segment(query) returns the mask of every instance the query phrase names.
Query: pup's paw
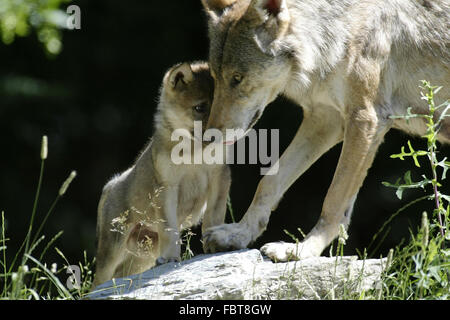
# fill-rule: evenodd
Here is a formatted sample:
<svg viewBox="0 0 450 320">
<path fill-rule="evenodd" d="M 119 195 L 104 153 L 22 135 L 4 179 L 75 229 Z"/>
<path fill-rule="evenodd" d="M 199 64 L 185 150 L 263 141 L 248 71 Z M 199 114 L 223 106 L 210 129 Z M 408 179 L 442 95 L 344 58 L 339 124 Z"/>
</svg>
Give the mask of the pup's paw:
<svg viewBox="0 0 450 320">
<path fill-rule="evenodd" d="M 178 262 L 180 262 L 180 258 L 173 257 L 169 258 L 160 257 L 156 259 L 156 261 L 155 266 L 159 266 L 167 263 Z"/>
<path fill-rule="evenodd" d="M 275 262 L 284 262 L 293 261 L 310 257 L 317 256 L 303 243 L 297 243 L 275 242 L 271 242 L 273 243 L 268 243 L 261 247 L 260 250 L 261 252 Z"/>
<path fill-rule="evenodd" d="M 229 251 L 243 249 L 247 247 L 251 240 L 251 232 L 245 227 L 238 223 L 234 223 L 232 224 L 224 224 L 207 229 L 203 236 L 203 248 L 205 253 L 212 253 L 224 251 Z"/>
</svg>

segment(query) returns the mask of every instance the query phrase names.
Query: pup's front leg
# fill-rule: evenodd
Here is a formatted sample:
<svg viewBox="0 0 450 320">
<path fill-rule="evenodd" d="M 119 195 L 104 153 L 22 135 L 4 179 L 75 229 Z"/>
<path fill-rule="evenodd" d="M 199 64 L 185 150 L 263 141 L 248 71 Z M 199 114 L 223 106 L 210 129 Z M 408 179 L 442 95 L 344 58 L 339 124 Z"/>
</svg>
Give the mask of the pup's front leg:
<svg viewBox="0 0 450 320">
<path fill-rule="evenodd" d="M 168 226 L 165 230 L 161 233 L 160 254 L 156 261 L 156 265 L 159 265 L 171 262 L 176 262 L 180 261 L 180 257 L 181 247 L 179 237 L 179 232 L 177 228 L 172 228 Z"/>
<path fill-rule="evenodd" d="M 180 245 L 177 213 L 178 207 L 178 187 L 168 187 L 164 193 L 162 223 L 159 229 L 160 238 L 159 245 L 159 256 L 156 261 L 156 264 L 159 265 L 170 262 L 179 261 L 180 257 L 181 245 Z"/>
</svg>

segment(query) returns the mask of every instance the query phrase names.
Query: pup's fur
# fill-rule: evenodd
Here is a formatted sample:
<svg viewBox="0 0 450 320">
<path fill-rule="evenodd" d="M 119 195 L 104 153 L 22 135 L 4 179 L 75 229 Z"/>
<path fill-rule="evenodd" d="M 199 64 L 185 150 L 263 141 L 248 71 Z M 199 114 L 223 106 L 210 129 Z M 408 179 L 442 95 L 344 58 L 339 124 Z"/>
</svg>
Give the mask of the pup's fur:
<svg viewBox="0 0 450 320">
<path fill-rule="evenodd" d="M 266 106 L 281 93 L 303 107 L 304 119 L 298 132 L 279 162 L 280 171 L 277 175 L 263 177 L 248 211 L 239 223 L 214 227 L 204 235 L 204 247 L 209 251 L 243 248 L 256 239 L 266 228 L 271 212 L 289 186 L 321 156 L 336 144 L 343 141 L 343 147 L 333 180 L 326 196 L 318 223 L 299 246 L 287 243 L 273 243 L 263 246 L 262 251 L 275 260 L 281 261 L 319 255 L 337 235 L 340 223 L 348 226 L 355 198 L 386 132 L 393 127 L 409 133 L 423 135 L 426 129 L 424 118 L 394 120 L 390 117 L 405 115 L 409 106 L 413 113 L 424 114 L 428 112 L 427 104 L 420 99 L 420 80 L 429 80 L 435 85 L 444 86 L 437 96 L 436 106 L 450 98 L 450 4 L 448 0 L 258 0 L 216 1 L 202 0 L 209 19 L 210 55 L 211 74 L 215 79 L 215 93 L 208 127 L 223 130 L 230 128 L 246 130 L 256 122 Z M 438 139 L 442 142 L 450 142 L 450 118 L 446 118 L 441 127 Z"/>
<path fill-rule="evenodd" d="M 202 121 L 205 128 L 213 96 L 214 84 L 207 64 L 198 62 L 191 64 L 186 63 L 172 67 L 166 74 L 163 81 L 157 113 L 155 117 L 155 131 L 151 141 L 137 159 L 133 166 L 107 183 L 104 188 L 99 205 L 97 227 L 98 243 L 96 276 L 94 286 L 116 277 L 121 277 L 141 272 L 155 265 L 180 259 L 180 248 L 179 235 L 182 230 L 198 223 L 203 216 L 203 229 L 223 223 L 226 210 L 226 201 L 231 180 L 229 169 L 226 165 L 175 165 L 171 159 L 171 150 L 177 142 L 171 142 L 172 131 L 182 128 L 192 133 L 195 121 Z"/>
</svg>

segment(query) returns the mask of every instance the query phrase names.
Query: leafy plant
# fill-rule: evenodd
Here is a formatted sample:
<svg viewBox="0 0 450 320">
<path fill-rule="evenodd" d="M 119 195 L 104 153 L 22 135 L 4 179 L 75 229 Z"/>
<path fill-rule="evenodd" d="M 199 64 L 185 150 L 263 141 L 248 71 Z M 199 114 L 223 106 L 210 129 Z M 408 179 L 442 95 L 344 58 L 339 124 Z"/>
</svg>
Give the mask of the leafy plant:
<svg viewBox="0 0 450 320">
<path fill-rule="evenodd" d="M 415 235 L 411 231 L 411 241 L 405 246 L 396 248 L 392 264 L 385 275 L 383 288 L 385 299 L 450 299 L 450 250 L 446 249 L 450 240 L 449 226 L 450 222 L 450 196 L 441 193 L 440 188 L 450 166 L 450 162 L 445 157 L 439 161 L 438 154 L 437 135 L 444 119 L 449 116 L 450 105 L 448 101 L 435 107 L 434 98 L 441 88 L 433 86 L 427 81 L 422 81 L 422 88 L 426 93 L 422 93 L 422 99 L 428 103 L 429 114 L 413 114 L 409 107 L 407 115 L 393 118 L 403 118 L 407 120 L 414 118 L 425 118 L 427 126 L 427 131 L 424 137 L 427 141 L 427 150 L 415 150 L 410 141 L 407 143 L 409 151 L 402 147 L 400 153 L 390 156 L 402 160 L 412 158 L 416 167 L 422 168 L 418 158 L 427 157 L 430 165 L 431 173 L 422 174 L 422 181 L 413 181 L 410 170 L 404 174 L 403 179 L 399 179 L 394 183 L 383 182 L 385 186 L 395 188 L 397 197 L 401 200 L 404 190 L 420 188 L 426 191 L 428 186 L 432 190 L 427 196 L 417 199 L 414 203 L 427 199 L 433 201 L 433 209 L 429 220 L 427 212 L 423 213 L 421 226 Z M 396 213 L 407 208 L 409 203 Z"/>
<path fill-rule="evenodd" d="M 194 253 L 191 248 L 191 245 L 190 245 L 192 237 L 196 234 L 192 232 L 191 228 L 187 228 L 180 239 L 183 248 L 181 256 L 181 261 L 189 260 L 190 259 L 194 257 Z"/>
</svg>

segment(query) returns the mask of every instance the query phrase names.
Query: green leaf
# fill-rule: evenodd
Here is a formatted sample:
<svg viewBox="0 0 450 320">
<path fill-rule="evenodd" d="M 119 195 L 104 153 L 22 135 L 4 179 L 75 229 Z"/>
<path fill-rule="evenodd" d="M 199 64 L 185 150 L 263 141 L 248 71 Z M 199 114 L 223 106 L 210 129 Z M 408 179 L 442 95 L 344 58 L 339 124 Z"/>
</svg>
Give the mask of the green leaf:
<svg viewBox="0 0 450 320">
<path fill-rule="evenodd" d="M 441 122 L 445 119 L 443 118 L 450 117 L 450 111 L 449 113 L 450 108 L 450 104 L 447 100 L 447 104 L 446 107 L 442 113 L 441 114 L 437 122 L 436 123 L 437 126 L 440 126 Z"/>
<path fill-rule="evenodd" d="M 417 167 L 420 167 L 420 165 L 418 161 L 417 156 L 423 156 L 427 154 L 427 152 L 423 151 L 415 151 L 412 146 L 410 140 L 408 140 L 408 145 L 410 150 L 410 154 L 409 155 L 413 157 L 414 162 Z"/>
<path fill-rule="evenodd" d="M 405 183 L 410 185 L 413 184 L 411 177 L 411 171 L 408 170 L 404 175 L 404 179 Z"/>
<path fill-rule="evenodd" d="M 401 153 L 397 154 L 394 154 L 389 157 L 394 158 L 399 158 L 400 160 L 404 160 L 405 157 L 412 157 L 416 166 L 419 167 L 420 167 L 420 163 L 418 161 L 418 157 L 421 156 L 425 156 L 428 154 L 427 151 L 420 150 L 416 151 L 412 146 L 410 140 L 409 142 L 409 139 L 407 143 L 410 150 L 411 151 L 407 153 L 404 146 L 401 147 Z"/>
<path fill-rule="evenodd" d="M 436 166 L 438 166 L 442 168 L 443 169 L 442 178 L 440 179 L 445 180 L 446 178 L 446 174 L 448 170 L 450 167 L 450 162 L 446 161 L 447 158 L 444 158 L 443 160 L 437 163 L 436 162 Z"/>
<path fill-rule="evenodd" d="M 406 156 L 407 155 L 405 151 L 405 147 L 403 145 L 401 148 L 401 153 L 399 154 L 394 154 L 389 157 L 394 158 L 400 158 L 400 160 L 404 160 L 404 156 Z"/>
<path fill-rule="evenodd" d="M 435 239 L 431 239 L 428 246 L 427 263 L 428 264 L 430 264 L 434 259 L 438 252 L 439 246 L 436 244 Z"/>
<path fill-rule="evenodd" d="M 436 110 L 439 109 L 443 107 L 448 107 L 446 106 L 450 105 L 450 100 L 447 100 L 435 108 Z M 448 115 L 446 116 L 450 116 L 450 115 Z"/>
<path fill-rule="evenodd" d="M 433 90 L 433 94 L 437 94 L 442 88 L 442 86 L 438 86 L 440 87 L 435 87 L 434 92 Z"/>
<path fill-rule="evenodd" d="M 409 124 L 409 120 L 413 118 L 427 118 L 428 116 L 429 115 L 417 114 L 411 113 L 412 107 L 408 107 L 407 109 L 407 113 L 406 115 L 396 116 L 391 116 L 388 118 L 395 119 L 405 119 L 407 124 Z M 425 97 L 425 101 L 426 100 L 429 98 Z"/>
<path fill-rule="evenodd" d="M 402 188 L 398 188 L 396 192 L 396 196 L 401 200 L 402 199 L 403 191 L 406 189 Z"/>
</svg>

